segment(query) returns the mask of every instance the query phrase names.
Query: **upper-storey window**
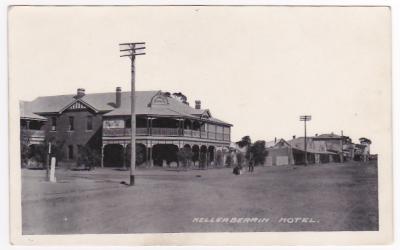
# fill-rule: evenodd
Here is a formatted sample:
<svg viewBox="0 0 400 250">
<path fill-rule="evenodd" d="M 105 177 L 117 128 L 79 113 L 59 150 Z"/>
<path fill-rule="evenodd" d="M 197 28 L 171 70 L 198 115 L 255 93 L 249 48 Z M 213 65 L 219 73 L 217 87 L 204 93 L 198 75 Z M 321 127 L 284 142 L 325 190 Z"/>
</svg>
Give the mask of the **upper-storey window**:
<svg viewBox="0 0 400 250">
<path fill-rule="evenodd" d="M 223 133 L 226 134 L 230 134 L 230 127 L 223 127 Z"/>
<path fill-rule="evenodd" d="M 207 124 L 206 123 L 202 123 L 200 127 L 200 131 L 206 131 L 206 128 Z"/>
<path fill-rule="evenodd" d="M 67 130 L 72 131 L 74 130 L 74 117 L 69 117 L 69 129 Z"/>
<path fill-rule="evenodd" d="M 68 148 L 68 158 L 72 160 L 73 158 L 74 160 L 74 150 L 73 145 L 69 145 Z"/>
<path fill-rule="evenodd" d="M 51 129 L 52 131 L 56 131 L 57 119 L 56 117 L 51 117 Z"/>
<path fill-rule="evenodd" d="M 216 125 L 210 124 L 208 124 L 208 131 L 212 132 L 216 132 Z"/>
<path fill-rule="evenodd" d="M 88 116 L 86 122 L 86 130 L 90 131 L 93 130 L 93 118 L 92 116 Z"/>
</svg>

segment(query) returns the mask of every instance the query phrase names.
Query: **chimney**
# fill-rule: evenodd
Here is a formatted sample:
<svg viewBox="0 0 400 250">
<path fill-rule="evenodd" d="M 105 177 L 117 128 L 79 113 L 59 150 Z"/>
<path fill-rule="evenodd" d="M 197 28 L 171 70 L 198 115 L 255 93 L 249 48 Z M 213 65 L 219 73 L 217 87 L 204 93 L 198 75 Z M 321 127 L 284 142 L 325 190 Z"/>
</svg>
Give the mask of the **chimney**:
<svg viewBox="0 0 400 250">
<path fill-rule="evenodd" d="M 277 142 L 277 138 L 275 136 L 274 142 L 276 143 Z"/>
<path fill-rule="evenodd" d="M 77 91 L 76 97 L 77 99 L 82 98 L 85 94 L 85 89 L 83 88 L 78 88 Z"/>
<path fill-rule="evenodd" d="M 296 139 L 296 135 L 293 135 L 293 139 Z"/>
<path fill-rule="evenodd" d="M 115 104 L 116 108 L 119 108 L 121 105 L 121 87 L 116 87 L 116 97 Z"/>
<path fill-rule="evenodd" d="M 196 100 L 195 103 L 195 109 L 201 109 L 201 101 L 200 100 Z"/>
</svg>

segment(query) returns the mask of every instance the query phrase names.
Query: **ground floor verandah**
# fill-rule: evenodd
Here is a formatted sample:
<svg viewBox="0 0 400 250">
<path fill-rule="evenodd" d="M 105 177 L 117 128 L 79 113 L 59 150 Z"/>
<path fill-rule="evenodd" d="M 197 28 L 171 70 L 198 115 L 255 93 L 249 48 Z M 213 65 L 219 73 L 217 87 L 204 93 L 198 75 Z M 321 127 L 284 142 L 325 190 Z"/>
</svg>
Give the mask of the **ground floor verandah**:
<svg viewBox="0 0 400 250">
<path fill-rule="evenodd" d="M 224 165 L 228 152 L 229 144 L 209 141 L 171 140 L 173 139 L 140 139 L 136 141 L 136 166 L 141 167 L 178 167 L 182 166 L 187 167 L 192 167 L 205 168 Z M 101 153 L 101 167 L 117 167 L 130 168 L 130 159 L 131 145 L 130 140 L 126 139 L 116 140 L 115 139 L 109 140 L 103 138 L 103 141 Z M 189 155 L 189 160 L 182 162 L 182 154 Z"/>
</svg>

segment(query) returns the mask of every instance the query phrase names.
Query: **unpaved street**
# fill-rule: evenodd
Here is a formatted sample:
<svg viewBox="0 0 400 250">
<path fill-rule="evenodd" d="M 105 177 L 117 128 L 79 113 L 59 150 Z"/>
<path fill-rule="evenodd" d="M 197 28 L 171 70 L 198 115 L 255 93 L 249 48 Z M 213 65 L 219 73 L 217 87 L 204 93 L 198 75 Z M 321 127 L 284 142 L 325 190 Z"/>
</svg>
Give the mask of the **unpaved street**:
<svg viewBox="0 0 400 250">
<path fill-rule="evenodd" d="M 23 234 L 79 234 L 102 233 L 156 233 L 179 232 L 232 232 L 320 230 L 332 231 L 365 230 L 378 230 L 377 175 L 376 163 L 364 164 L 357 162 L 343 164 L 327 164 L 319 166 L 299 167 L 295 170 L 291 167 L 256 167 L 254 173 L 246 173 L 236 177 L 229 168 L 220 169 L 177 171 L 158 169 L 148 169 L 138 170 L 136 186 L 128 187 L 119 182 L 128 180 L 129 172 L 110 169 L 99 169 L 89 172 L 57 169 L 57 183 L 44 182 L 45 171 L 22 169 L 22 204 Z"/>
</svg>

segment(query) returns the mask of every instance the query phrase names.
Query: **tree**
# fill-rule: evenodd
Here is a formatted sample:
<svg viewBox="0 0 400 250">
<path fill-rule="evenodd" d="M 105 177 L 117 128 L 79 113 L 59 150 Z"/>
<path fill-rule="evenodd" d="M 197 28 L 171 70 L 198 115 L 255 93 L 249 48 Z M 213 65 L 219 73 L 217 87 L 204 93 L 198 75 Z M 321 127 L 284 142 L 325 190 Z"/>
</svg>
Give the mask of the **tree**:
<svg viewBox="0 0 400 250">
<path fill-rule="evenodd" d="M 27 165 L 29 157 L 30 157 L 29 138 L 25 130 L 21 129 L 20 138 L 20 146 L 21 166 L 24 167 Z"/>
<path fill-rule="evenodd" d="M 233 158 L 231 154 L 228 154 L 226 158 L 225 163 L 227 167 L 231 167 L 233 163 Z"/>
<path fill-rule="evenodd" d="M 265 161 L 265 157 L 267 156 L 267 153 L 264 140 L 258 140 L 250 147 L 250 151 L 254 161 L 255 166 L 260 164 L 263 165 Z"/>
<path fill-rule="evenodd" d="M 245 136 L 239 141 L 235 143 L 241 148 L 246 147 L 245 157 L 248 162 L 250 159 L 250 149 L 252 142 L 251 144 L 251 140 L 250 136 Z"/>
<path fill-rule="evenodd" d="M 32 146 L 30 153 L 30 158 L 32 158 L 38 162 L 39 163 L 45 164 L 47 160 L 48 148 L 46 144 L 43 143 Z"/>
<path fill-rule="evenodd" d="M 21 154 L 21 166 L 24 167 L 27 165 L 30 154 L 30 149 L 28 145 L 21 140 L 20 146 Z"/>
<path fill-rule="evenodd" d="M 188 104 L 186 95 L 185 95 L 181 92 L 176 92 L 172 94 L 173 97 L 181 102 L 185 104 Z"/>
<path fill-rule="evenodd" d="M 78 154 L 77 163 L 78 166 L 84 165 L 85 169 L 92 170 L 94 167 L 95 166 L 99 164 L 100 159 L 100 155 L 98 152 L 87 145 L 83 146 L 80 146 L 78 150 Z"/>
<path fill-rule="evenodd" d="M 235 143 L 241 148 L 245 147 L 246 146 L 250 146 L 251 144 L 251 140 L 250 136 L 245 136 L 239 141 Z"/>
<path fill-rule="evenodd" d="M 342 136 L 343 143 L 346 144 L 351 144 L 352 143 L 352 139 L 348 136 Z"/>
<path fill-rule="evenodd" d="M 44 144 L 46 149 L 45 155 L 46 154 L 48 153 L 48 146 L 50 142 L 51 144 L 51 153 L 50 157 L 56 157 L 56 162 L 58 162 L 65 158 L 65 154 L 63 149 L 65 142 L 65 140 L 60 140 L 56 138 L 57 137 L 51 135 L 51 136 L 46 137 Z M 48 155 L 44 156 L 47 157 L 47 156 Z"/>
<path fill-rule="evenodd" d="M 179 150 L 177 153 L 178 161 L 182 163 L 183 167 L 187 167 L 192 159 L 193 155 L 194 155 L 190 148 L 185 147 L 180 149 Z"/>
<path fill-rule="evenodd" d="M 236 152 L 237 164 L 240 169 L 241 167 L 242 169 L 242 167 L 244 160 L 244 156 L 242 152 L 238 152 L 237 154 Z"/>
<path fill-rule="evenodd" d="M 216 153 L 216 161 L 215 161 L 217 166 L 223 166 L 224 164 L 223 159 L 223 155 L 221 150 L 218 150 Z"/>
<path fill-rule="evenodd" d="M 136 143 L 136 165 L 138 166 L 142 164 L 146 161 L 146 147 L 142 144 L 140 144 Z M 130 150 L 131 145 L 129 144 L 127 145 L 125 156 L 126 161 L 126 166 L 129 168 L 131 164 L 130 165 L 131 155 L 131 148 Z"/>
<path fill-rule="evenodd" d="M 360 143 L 364 144 L 363 143 L 371 144 L 373 142 L 369 139 L 364 137 L 360 138 L 359 139 Z"/>
</svg>

